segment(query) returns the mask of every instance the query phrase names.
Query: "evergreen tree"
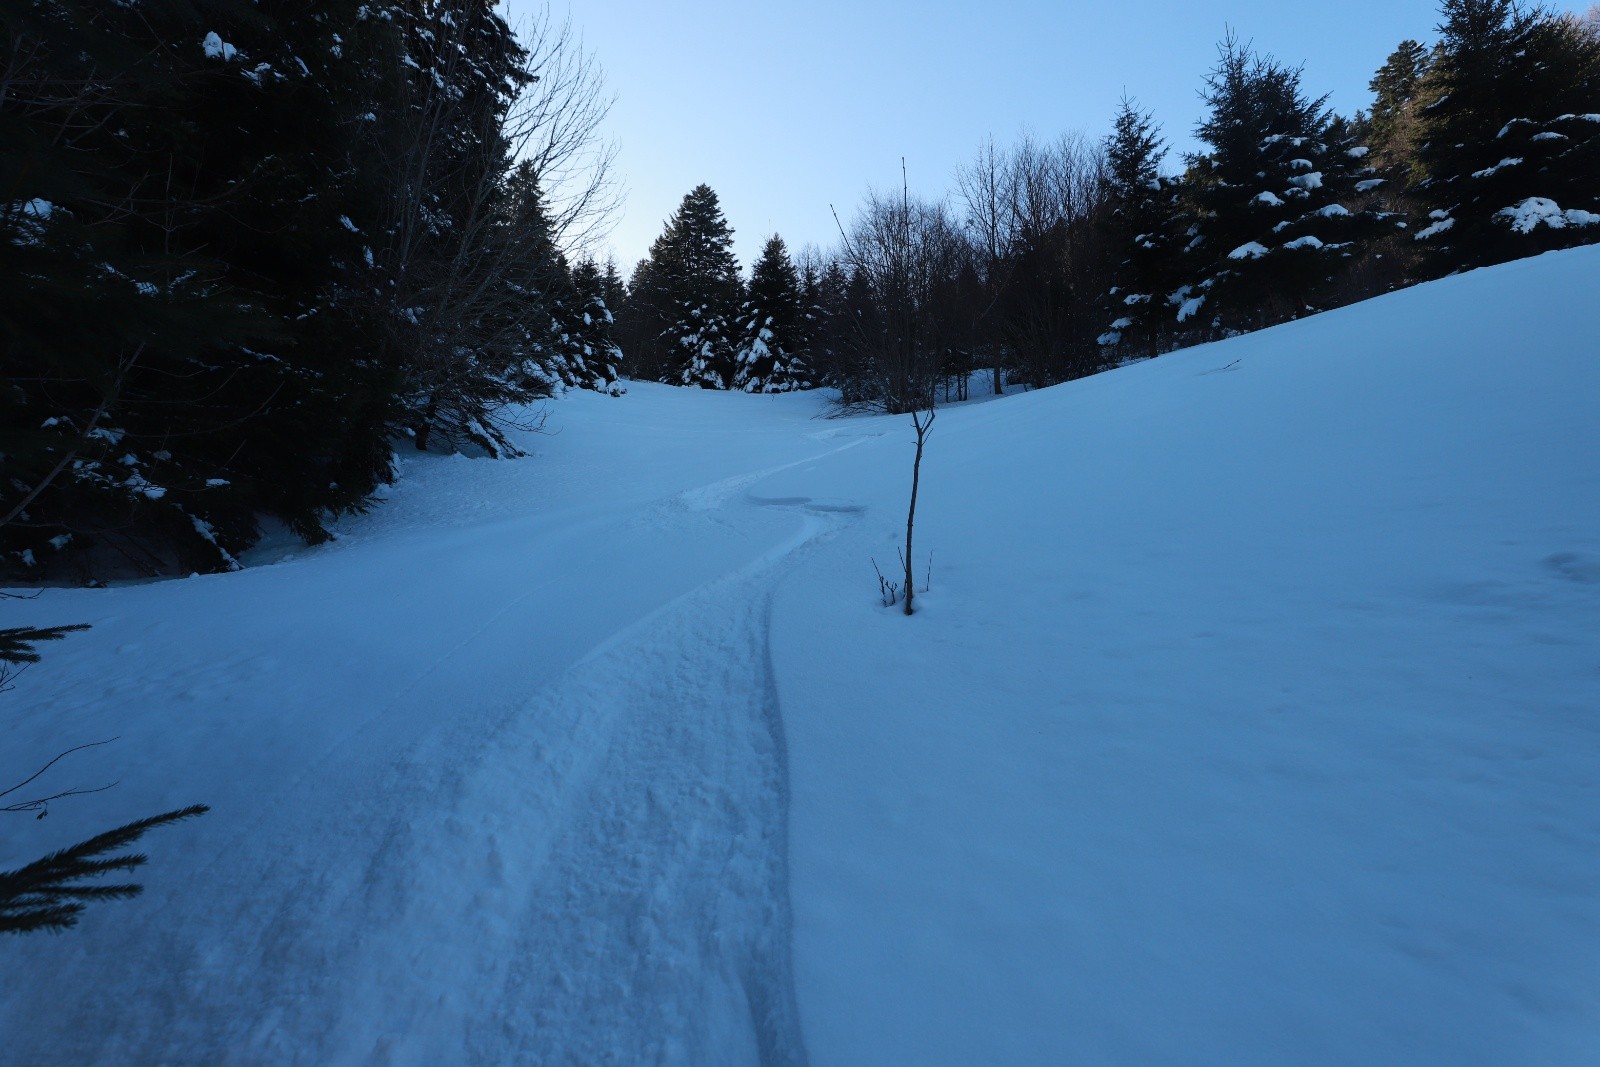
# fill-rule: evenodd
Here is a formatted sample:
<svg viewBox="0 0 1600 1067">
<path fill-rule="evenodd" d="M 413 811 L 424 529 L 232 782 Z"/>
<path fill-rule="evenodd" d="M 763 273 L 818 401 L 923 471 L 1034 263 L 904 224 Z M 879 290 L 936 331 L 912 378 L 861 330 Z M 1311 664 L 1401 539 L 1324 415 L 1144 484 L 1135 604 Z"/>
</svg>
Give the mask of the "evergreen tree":
<svg viewBox="0 0 1600 1067">
<path fill-rule="evenodd" d="M 1600 123 L 1592 117 L 1600 108 L 1600 42 L 1577 21 L 1507 0 L 1444 0 L 1438 49 L 1418 93 L 1417 191 L 1432 220 L 1415 237 L 1439 249 L 1436 272 L 1493 262 L 1600 236 Z"/>
<path fill-rule="evenodd" d="M 830 258 L 820 265 L 809 263 L 801 279 L 805 288 L 807 359 L 817 382 L 836 388 L 841 387 L 849 357 L 851 279 L 843 264 L 836 258 Z"/>
<path fill-rule="evenodd" d="M 1345 144 L 1347 129 L 1324 108 L 1326 98 L 1307 99 L 1300 86 L 1301 71 L 1254 53 L 1230 36 L 1219 45 L 1219 64 L 1208 77 L 1204 97 L 1210 109 L 1195 133 L 1212 150 L 1190 157 L 1185 183 L 1195 213 L 1187 252 L 1189 281 L 1169 296 L 1181 321 L 1197 315 L 1220 334 L 1256 329 L 1316 310 L 1352 254 L 1358 219 L 1344 201 L 1352 199 L 1359 174 L 1365 173 L 1364 148 Z"/>
<path fill-rule="evenodd" d="M 355 21 L 356 5 L 331 5 L 314 17 L 288 4 L 111 5 L 62 0 L 0 13 L 7 39 L 17 44 L 0 108 L 0 184 L 11 191 L 0 211 L 0 327 L 1 426 L 9 476 L 0 483 L 0 565 L 47 566 L 53 555 L 110 551 L 147 574 L 171 568 L 224 570 L 257 535 L 257 514 L 275 514 L 313 541 L 326 514 L 359 507 L 386 470 L 387 373 L 356 348 L 336 344 L 323 297 L 339 280 L 344 253 L 340 214 L 359 213 L 360 190 L 345 169 L 347 136 L 337 126 L 353 102 L 321 77 L 333 65 L 331 16 Z"/>
<path fill-rule="evenodd" d="M 679 384 L 721 389 L 731 387 L 736 372 L 737 318 L 742 286 L 732 249 L 733 233 L 722 214 L 718 198 L 709 186 L 702 184 L 689 192 L 652 246 L 648 260 L 635 274 L 632 288 L 644 316 L 651 321 L 659 340 L 662 380 Z"/>
<path fill-rule="evenodd" d="M 1430 62 L 1428 50 L 1419 42 L 1409 39 L 1401 42 L 1368 82 L 1374 98 L 1369 120 L 1369 144 L 1379 162 L 1385 165 L 1401 160 L 1408 161 L 1414 149 L 1415 121 L 1413 106 Z"/>
<path fill-rule="evenodd" d="M 1104 224 L 1106 242 L 1114 262 L 1111 287 L 1106 296 L 1105 315 L 1108 325 L 1097 342 L 1122 355 L 1154 355 L 1159 347 L 1159 334 L 1167 327 L 1168 317 L 1162 313 L 1161 298 L 1176 285 L 1172 269 L 1179 235 L 1175 232 L 1175 184 L 1161 175 L 1159 167 L 1166 148 L 1152 115 L 1138 109 L 1133 101 L 1124 96 L 1105 146 L 1106 163 Z"/>
<path fill-rule="evenodd" d="M 774 234 L 766 243 L 753 269 L 747 299 L 742 310 L 741 332 L 733 387 L 748 392 L 783 392 L 810 387 L 811 381 L 803 359 L 804 315 L 800 277 L 781 238 Z"/>
<path fill-rule="evenodd" d="M 620 396 L 622 389 L 616 385 L 623 353 L 612 338 L 614 319 L 607 299 L 608 280 L 592 259 L 584 259 L 572 273 L 575 315 L 569 329 L 572 340 L 570 361 L 576 372 L 574 385 Z M 608 264 L 611 275 L 615 280 L 615 267 Z"/>
</svg>

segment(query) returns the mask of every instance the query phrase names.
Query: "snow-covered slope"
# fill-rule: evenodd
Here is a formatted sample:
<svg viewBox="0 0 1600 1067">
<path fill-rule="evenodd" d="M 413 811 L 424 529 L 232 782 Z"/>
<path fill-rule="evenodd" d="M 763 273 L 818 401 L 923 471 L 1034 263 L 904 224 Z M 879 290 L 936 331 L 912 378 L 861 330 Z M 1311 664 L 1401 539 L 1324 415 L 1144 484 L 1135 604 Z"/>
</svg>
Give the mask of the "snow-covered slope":
<svg viewBox="0 0 1600 1067">
<path fill-rule="evenodd" d="M 143 899 L 91 909 L 76 932 L 12 941 L 0 955 L 0 1062 L 9 1063 L 1127 1063 L 1592 1063 L 1600 1053 L 1600 354 L 1592 311 L 1600 249 L 1581 249 L 1485 270 L 1051 390 L 941 411 L 927 452 L 917 542 L 933 581 L 911 620 L 878 605 L 870 559 L 887 566 L 903 531 L 911 430 L 903 418 L 817 419 L 818 397 L 721 395 L 636 385 L 626 398 L 567 397 L 521 463 L 413 457 L 389 501 L 322 550 L 262 550 L 245 573 L 0 602 L 3 624 L 91 621 L 6 696 L 2 777 L 20 778 L 61 747 L 118 734 L 118 743 L 72 757 L 58 785 L 122 780 L 117 789 L 5 827 L 0 863 L 9 866 L 123 819 L 202 800 L 214 813 L 152 838 Z"/>
</svg>

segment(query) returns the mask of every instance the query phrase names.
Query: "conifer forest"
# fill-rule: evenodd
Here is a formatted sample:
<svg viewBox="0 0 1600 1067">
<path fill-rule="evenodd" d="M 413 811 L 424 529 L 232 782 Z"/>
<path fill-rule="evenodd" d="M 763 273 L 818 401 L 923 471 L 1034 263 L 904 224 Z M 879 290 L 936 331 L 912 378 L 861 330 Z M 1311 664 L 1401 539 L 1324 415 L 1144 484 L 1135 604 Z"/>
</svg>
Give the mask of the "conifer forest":
<svg viewBox="0 0 1600 1067">
<path fill-rule="evenodd" d="M 370 507 L 399 447 L 515 454 L 503 430 L 530 401 L 566 387 L 616 391 L 619 374 L 701 388 L 772 392 L 828 385 L 850 404 L 908 408 L 987 369 L 989 386 L 1047 386 L 1198 342 L 1249 332 L 1461 270 L 1596 240 L 1600 233 L 1600 30 L 1595 22 L 1502 0 L 1447 0 L 1434 46 L 1403 40 L 1373 73 L 1371 111 L 1333 115 L 1307 72 L 1227 35 L 1200 81 L 1206 112 L 1195 132 L 1204 149 L 1171 165 L 1160 119 L 1126 96 L 1103 138 L 1078 134 L 981 145 L 939 199 L 885 189 L 854 209 L 834 247 L 793 250 L 774 234 L 746 275 L 732 255 L 732 228 L 708 185 L 689 190 L 646 256 L 627 273 L 590 255 L 612 204 L 599 69 L 568 26 L 545 18 L 521 39 L 484 3 L 141 4 L 32 0 L 6 5 L 0 137 L 0 371 L 0 568 L 19 579 L 228 570 L 270 517 L 315 544 L 329 518 Z"/>
</svg>

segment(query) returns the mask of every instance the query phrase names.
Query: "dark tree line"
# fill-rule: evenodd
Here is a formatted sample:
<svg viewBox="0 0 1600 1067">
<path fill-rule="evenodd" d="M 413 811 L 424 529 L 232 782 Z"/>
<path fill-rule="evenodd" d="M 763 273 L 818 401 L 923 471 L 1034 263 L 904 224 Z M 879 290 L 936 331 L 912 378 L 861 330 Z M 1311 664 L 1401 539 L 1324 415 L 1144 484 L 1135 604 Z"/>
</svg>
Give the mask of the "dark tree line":
<svg viewBox="0 0 1600 1067">
<path fill-rule="evenodd" d="M 393 470 L 395 443 L 512 456 L 510 429 L 538 421 L 528 403 L 567 386 L 614 391 L 619 373 L 699 387 L 771 392 L 830 384 L 845 402 L 903 410 L 966 393 L 969 381 L 1049 385 L 1178 347 L 1271 325 L 1446 273 L 1596 239 L 1600 231 L 1600 35 L 1597 23 L 1501 0 L 1444 0 L 1436 44 L 1403 41 L 1374 75 L 1372 111 L 1340 117 L 1303 84 L 1303 72 L 1229 36 L 1204 80 L 1197 150 L 1173 173 L 1157 119 L 1124 98 L 1109 136 L 983 145 L 947 199 L 876 193 L 842 224 L 837 248 L 795 255 L 774 235 L 745 280 L 715 191 L 692 189 L 626 283 L 613 266 L 580 258 L 612 201 L 598 72 L 562 25 L 539 21 L 520 40 L 484 0 L 109 4 L 94 0 L 27 0 L 0 11 L 0 572 L 26 576 L 230 569 L 272 515 L 314 543 L 334 516 L 363 509 Z"/>
<path fill-rule="evenodd" d="M 716 192 L 703 183 L 687 193 L 644 259 L 636 266 L 627 289 L 620 331 L 632 376 L 706 388 L 780 393 L 813 384 L 801 354 L 806 346 L 806 315 L 799 273 L 782 239 L 775 235 L 767 241 L 746 285 L 732 250 L 733 231 L 722 212 Z"/>
<path fill-rule="evenodd" d="M 1436 45 L 1404 40 L 1374 75 L 1372 111 L 1339 117 L 1304 86 L 1304 72 L 1228 35 L 1202 85 L 1205 112 L 1194 132 L 1202 149 L 1183 157 L 1181 173 L 1166 170 L 1167 145 L 1155 117 L 1124 97 L 1108 137 L 1097 143 L 1075 136 L 1000 147 L 989 141 L 957 175 L 954 196 L 932 201 L 902 190 L 868 197 L 831 252 L 803 254 L 792 282 L 749 287 L 749 298 L 784 310 L 772 320 L 789 375 L 746 372 L 751 333 L 729 231 L 709 187 L 692 192 L 633 276 L 621 319 L 632 371 L 643 377 L 716 388 L 790 388 L 807 381 L 839 388 L 843 403 L 906 412 L 936 398 L 962 397 L 975 369 L 998 392 L 1008 380 L 1042 387 L 1187 345 L 1255 330 L 1457 271 L 1600 239 L 1600 15 L 1575 18 L 1505 0 L 1443 0 Z"/>
<path fill-rule="evenodd" d="M 491 6 L 474 0 L 301 3 L 231 0 L 129 5 L 87 0 L 27 0 L 0 8 L 0 571 L 26 576 L 228 569 L 259 536 L 258 517 L 274 516 L 314 543 L 331 517 L 364 508 L 392 473 L 394 442 L 514 454 L 507 432 L 536 399 L 565 384 L 608 389 L 618 374 L 603 274 L 564 255 L 607 204 L 606 155 L 594 136 L 605 109 L 595 72 L 562 25 L 539 21 L 520 42 Z"/>
</svg>

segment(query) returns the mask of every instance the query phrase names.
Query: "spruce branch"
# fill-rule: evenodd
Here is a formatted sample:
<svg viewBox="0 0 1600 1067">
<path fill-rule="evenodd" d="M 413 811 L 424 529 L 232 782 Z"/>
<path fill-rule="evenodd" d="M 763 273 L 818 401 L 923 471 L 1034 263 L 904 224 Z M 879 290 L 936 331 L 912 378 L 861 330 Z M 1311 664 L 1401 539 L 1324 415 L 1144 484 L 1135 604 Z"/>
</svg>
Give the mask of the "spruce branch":
<svg viewBox="0 0 1600 1067">
<path fill-rule="evenodd" d="M 117 871 L 131 871 L 147 862 L 148 857 L 140 852 L 111 855 L 136 843 L 147 831 L 209 812 L 207 805 L 194 805 L 143 819 L 103 833 L 71 847 L 50 854 L 22 868 L 0 874 L 0 932 L 23 933 L 44 930 L 58 931 L 74 926 L 88 901 L 132 898 L 144 889 L 136 883 L 84 884 L 86 879 L 96 878 Z"/>
</svg>

